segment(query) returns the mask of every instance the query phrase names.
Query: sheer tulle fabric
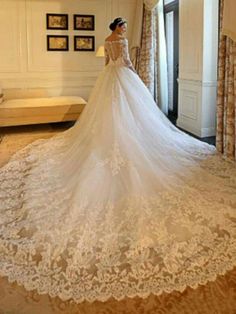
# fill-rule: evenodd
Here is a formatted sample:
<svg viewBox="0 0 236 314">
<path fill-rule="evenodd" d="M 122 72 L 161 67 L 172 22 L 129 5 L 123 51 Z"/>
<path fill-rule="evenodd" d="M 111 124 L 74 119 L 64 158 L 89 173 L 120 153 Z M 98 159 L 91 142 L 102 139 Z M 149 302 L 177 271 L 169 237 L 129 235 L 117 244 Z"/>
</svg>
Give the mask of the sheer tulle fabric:
<svg viewBox="0 0 236 314">
<path fill-rule="evenodd" d="M 0 171 L 1 188 L 0 197 L 0 274 L 30 290 L 37 289 L 38 293 L 47 293 L 65 300 L 72 298 L 77 302 L 98 300 L 105 301 L 111 296 L 119 300 L 127 296 L 146 296 L 151 293 L 158 294 L 175 290 L 182 291 L 188 286 L 195 288 L 236 266 L 236 171 L 234 162 L 223 160 L 217 154 L 214 147 L 186 135 L 173 126 L 157 107 L 146 87 L 135 73 L 122 64 L 122 57 L 114 61 L 110 61 L 99 76 L 85 109 L 80 118 L 72 128 L 48 140 L 38 140 L 17 153 Z"/>
</svg>

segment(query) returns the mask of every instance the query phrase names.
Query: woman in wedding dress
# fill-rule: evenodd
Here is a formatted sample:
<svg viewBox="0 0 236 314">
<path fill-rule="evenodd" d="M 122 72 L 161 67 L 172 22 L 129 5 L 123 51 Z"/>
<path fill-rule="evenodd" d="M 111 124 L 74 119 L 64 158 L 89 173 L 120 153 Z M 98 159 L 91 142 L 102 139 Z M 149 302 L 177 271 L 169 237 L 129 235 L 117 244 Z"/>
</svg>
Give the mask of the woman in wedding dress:
<svg viewBox="0 0 236 314">
<path fill-rule="evenodd" d="M 47 140 L 37 140 L 18 152 L 0 170 L 0 276 L 7 276 L 10 282 L 15 281 L 29 290 L 36 289 L 39 294 L 48 293 L 51 297 L 58 296 L 63 300 L 73 299 L 77 302 L 98 300 L 105 301 L 111 296 L 119 300 L 125 297 L 145 297 L 152 293 L 158 295 L 163 292 L 182 291 L 188 286 L 195 288 L 199 285 L 215 280 L 216 276 L 232 269 L 236 264 L 236 171 L 234 162 L 223 160 L 214 147 L 191 137 L 174 127 L 157 106 L 148 90 L 134 70 L 128 54 L 128 40 L 122 36 L 126 28 L 126 20 L 117 17 L 110 26 L 112 33 L 105 42 L 106 65 L 100 74 L 80 119 L 70 129 Z"/>
</svg>

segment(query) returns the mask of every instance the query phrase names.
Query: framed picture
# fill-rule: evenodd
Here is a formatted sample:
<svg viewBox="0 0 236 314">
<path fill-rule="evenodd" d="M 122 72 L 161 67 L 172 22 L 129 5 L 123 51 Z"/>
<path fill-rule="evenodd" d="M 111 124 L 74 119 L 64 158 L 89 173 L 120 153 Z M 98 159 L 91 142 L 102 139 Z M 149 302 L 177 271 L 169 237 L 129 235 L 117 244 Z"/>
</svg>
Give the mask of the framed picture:
<svg viewBox="0 0 236 314">
<path fill-rule="evenodd" d="M 95 19 L 94 15 L 74 15 L 74 30 L 86 30 L 90 31 L 95 29 Z"/>
<path fill-rule="evenodd" d="M 47 29 L 64 30 L 68 30 L 68 14 L 58 14 L 48 13 L 47 15 L 46 13 Z"/>
<path fill-rule="evenodd" d="M 47 50 L 50 51 L 68 51 L 69 49 L 69 36 L 65 35 L 47 35 Z"/>
<path fill-rule="evenodd" d="M 80 35 L 82 36 L 74 36 L 74 50 L 77 51 L 94 51 L 95 49 L 95 37 L 93 36 L 84 36 Z"/>
</svg>

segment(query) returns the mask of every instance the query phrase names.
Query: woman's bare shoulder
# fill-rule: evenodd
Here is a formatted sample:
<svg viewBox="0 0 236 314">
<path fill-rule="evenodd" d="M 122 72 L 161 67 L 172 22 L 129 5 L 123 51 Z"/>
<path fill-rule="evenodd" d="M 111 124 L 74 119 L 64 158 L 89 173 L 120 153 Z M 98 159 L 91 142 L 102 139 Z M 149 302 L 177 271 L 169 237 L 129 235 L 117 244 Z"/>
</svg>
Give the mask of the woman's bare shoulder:
<svg viewBox="0 0 236 314">
<path fill-rule="evenodd" d="M 109 36 L 105 38 L 105 41 L 110 41 L 111 40 L 111 36 Z"/>
<path fill-rule="evenodd" d="M 113 36 L 111 35 L 107 37 L 106 36 L 105 41 L 115 41 L 125 39 L 125 37 L 123 36 Z"/>
</svg>

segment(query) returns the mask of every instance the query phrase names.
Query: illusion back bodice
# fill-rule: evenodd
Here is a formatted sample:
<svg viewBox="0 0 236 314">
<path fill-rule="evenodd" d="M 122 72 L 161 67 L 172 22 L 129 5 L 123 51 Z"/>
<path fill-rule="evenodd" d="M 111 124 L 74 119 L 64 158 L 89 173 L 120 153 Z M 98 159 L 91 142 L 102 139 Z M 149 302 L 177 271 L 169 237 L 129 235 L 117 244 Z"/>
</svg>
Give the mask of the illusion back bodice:
<svg viewBox="0 0 236 314">
<path fill-rule="evenodd" d="M 128 40 L 126 38 L 122 38 L 122 39 L 110 41 L 105 41 L 104 47 L 105 53 L 105 65 L 111 64 L 118 65 L 122 65 L 130 68 L 134 70 L 132 63 L 129 56 L 128 44 Z"/>
</svg>

